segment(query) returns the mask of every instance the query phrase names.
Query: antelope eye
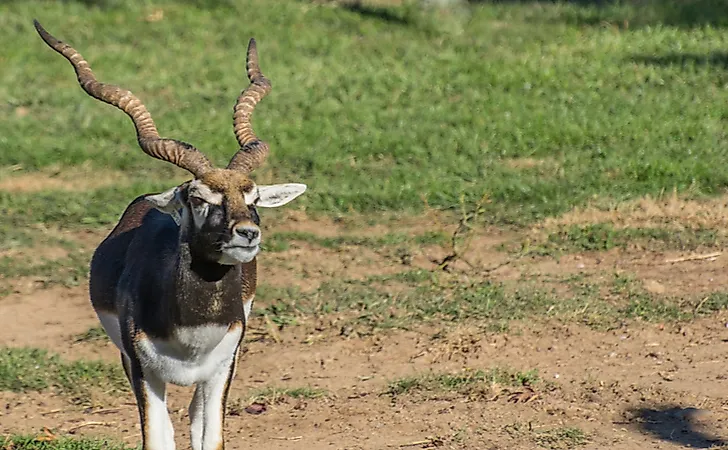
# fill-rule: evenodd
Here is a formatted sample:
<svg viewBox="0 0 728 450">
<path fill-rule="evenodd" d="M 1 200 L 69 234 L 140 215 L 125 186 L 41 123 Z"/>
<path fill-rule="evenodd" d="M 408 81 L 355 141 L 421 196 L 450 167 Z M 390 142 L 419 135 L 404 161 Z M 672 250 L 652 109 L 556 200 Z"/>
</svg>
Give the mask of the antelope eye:
<svg viewBox="0 0 728 450">
<path fill-rule="evenodd" d="M 189 202 L 192 207 L 197 208 L 203 206 L 206 202 L 202 199 L 198 197 L 190 196 L 189 198 Z"/>
</svg>

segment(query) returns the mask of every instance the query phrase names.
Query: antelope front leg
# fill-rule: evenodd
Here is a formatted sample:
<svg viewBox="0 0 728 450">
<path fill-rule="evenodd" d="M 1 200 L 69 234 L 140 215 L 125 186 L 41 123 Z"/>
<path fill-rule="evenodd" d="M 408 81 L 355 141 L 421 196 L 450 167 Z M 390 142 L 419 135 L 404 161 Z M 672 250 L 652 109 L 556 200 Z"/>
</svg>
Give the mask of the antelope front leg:
<svg viewBox="0 0 728 450">
<path fill-rule="evenodd" d="M 129 358 L 122 352 L 120 352 L 120 357 L 123 368 L 126 376 L 133 390 L 133 388 L 134 388 L 131 375 L 131 363 Z"/>
<path fill-rule="evenodd" d="M 198 384 L 189 408 L 191 423 L 191 438 L 192 450 L 224 450 L 224 421 L 227 398 L 231 383 L 234 376 L 239 346 L 233 356 L 226 365 L 214 374 L 212 378 Z"/>
<path fill-rule="evenodd" d="M 172 423 L 168 413 L 166 402 L 166 384 L 152 373 L 145 373 L 137 362 L 131 361 L 131 379 L 138 406 L 142 430 L 143 450 L 175 450 L 174 432 Z"/>
</svg>

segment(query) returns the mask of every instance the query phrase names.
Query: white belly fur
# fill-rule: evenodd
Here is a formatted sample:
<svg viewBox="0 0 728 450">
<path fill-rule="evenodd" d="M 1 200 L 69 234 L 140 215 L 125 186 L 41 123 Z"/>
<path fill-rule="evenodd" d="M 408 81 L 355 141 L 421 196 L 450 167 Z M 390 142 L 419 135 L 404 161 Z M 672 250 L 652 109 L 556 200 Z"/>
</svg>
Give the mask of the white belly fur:
<svg viewBox="0 0 728 450">
<path fill-rule="evenodd" d="M 234 327 L 231 331 L 228 326 L 212 325 L 195 327 L 185 327 L 177 330 L 171 340 L 148 339 L 137 342 L 137 355 L 145 370 L 150 370 L 166 382 L 187 386 L 208 379 L 217 371 L 228 369 L 236 347 L 241 337 L 242 327 Z M 112 313 L 98 312 L 97 314 L 102 325 L 110 339 L 122 352 L 126 353 L 122 344 L 118 316 Z M 248 312 L 252 301 L 248 305 Z"/>
<path fill-rule="evenodd" d="M 136 342 L 137 355 L 144 370 L 152 372 L 165 382 L 186 386 L 210 379 L 216 372 L 228 370 L 243 331 L 243 326 L 238 326 L 231 329 L 227 326 L 215 325 L 205 325 L 203 326 L 178 328 L 170 339 L 143 339 Z"/>
</svg>

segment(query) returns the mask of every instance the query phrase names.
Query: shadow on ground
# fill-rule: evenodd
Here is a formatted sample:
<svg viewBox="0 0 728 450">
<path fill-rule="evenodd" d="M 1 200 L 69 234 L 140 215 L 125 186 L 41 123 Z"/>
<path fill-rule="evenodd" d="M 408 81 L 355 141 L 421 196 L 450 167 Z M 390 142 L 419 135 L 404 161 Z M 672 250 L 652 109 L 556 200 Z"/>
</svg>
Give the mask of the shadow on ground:
<svg viewBox="0 0 728 450">
<path fill-rule="evenodd" d="M 694 28 L 708 25 L 716 27 L 728 27 L 728 8 L 725 0 L 544 0 L 467 0 L 471 4 L 531 4 L 544 6 L 558 4 L 575 6 L 578 8 L 567 8 L 560 14 L 559 19 L 570 23 L 600 26 L 611 23 L 628 28 L 660 24 L 683 28 Z"/>
<path fill-rule="evenodd" d="M 360 1 L 356 1 L 352 2 L 346 2 L 341 4 L 341 7 L 356 13 L 363 17 L 381 20 L 387 22 L 402 25 L 409 25 L 410 21 L 406 18 L 398 15 L 390 8 L 369 5 Z"/>
<path fill-rule="evenodd" d="M 651 435 L 662 440 L 681 445 L 687 448 L 705 449 L 728 444 L 728 442 L 713 435 L 705 430 L 711 416 L 708 411 L 695 408 L 674 406 L 667 405 L 650 408 L 641 408 L 630 411 L 631 422 L 636 424 L 640 432 Z"/>
</svg>

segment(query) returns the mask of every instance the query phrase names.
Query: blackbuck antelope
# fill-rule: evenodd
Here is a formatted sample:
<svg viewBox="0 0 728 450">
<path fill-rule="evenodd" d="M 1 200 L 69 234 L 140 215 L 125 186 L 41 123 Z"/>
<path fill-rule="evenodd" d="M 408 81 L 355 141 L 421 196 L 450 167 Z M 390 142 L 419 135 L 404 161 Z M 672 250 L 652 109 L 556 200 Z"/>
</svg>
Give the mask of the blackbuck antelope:
<svg viewBox="0 0 728 450">
<path fill-rule="evenodd" d="M 52 36 L 36 21 L 35 26 L 42 39 L 71 63 L 85 93 L 125 112 L 134 123 L 140 148 L 150 156 L 172 163 L 190 172 L 195 178 L 165 192 L 140 196 L 128 206 L 117 225 L 96 250 L 91 263 L 90 294 L 92 304 L 104 328 L 121 353 L 121 360 L 136 397 L 141 423 L 144 450 L 169 450 L 175 448 L 174 431 L 166 405 L 166 384 L 197 385 L 189 409 L 191 424 L 191 443 L 194 450 L 224 449 L 223 430 L 226 401 L 256 287 L 256 258 L 261 240 L 257 207 L 277 207 L 285 204 L 306 191 L 303 184 L 257 186 L 247 175 L 264 161 L 269 152 L 268 145 L 256 137 L 251 124 L 251 116 L 256 105 L 271 89 L 271 84 L 260 72 L 255 41 L 251 38 L 247 53 L 247 74 L 251 84 L 238 97 L 233 116 L 234 132 L 240 147 L 225 169 L 215 168 L 204 154 L 188 143 L 160 137 L 150 114 L 140 100 L 129 91 L 97 81 L 89 65 L 77 51 Z"/>
</svg>

